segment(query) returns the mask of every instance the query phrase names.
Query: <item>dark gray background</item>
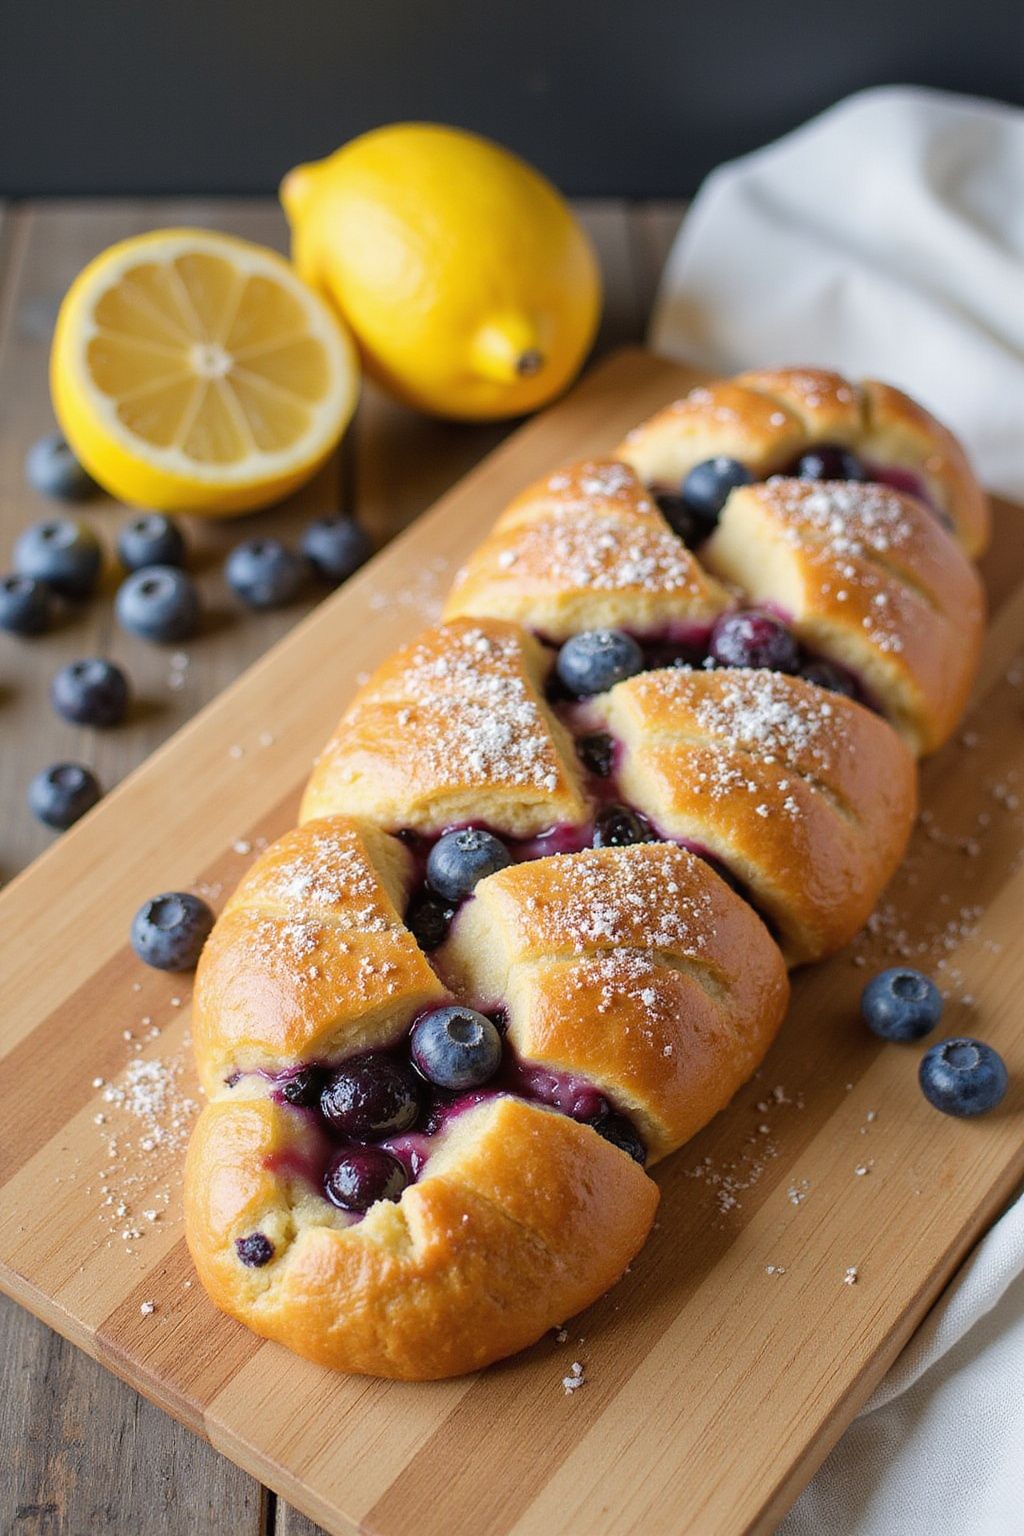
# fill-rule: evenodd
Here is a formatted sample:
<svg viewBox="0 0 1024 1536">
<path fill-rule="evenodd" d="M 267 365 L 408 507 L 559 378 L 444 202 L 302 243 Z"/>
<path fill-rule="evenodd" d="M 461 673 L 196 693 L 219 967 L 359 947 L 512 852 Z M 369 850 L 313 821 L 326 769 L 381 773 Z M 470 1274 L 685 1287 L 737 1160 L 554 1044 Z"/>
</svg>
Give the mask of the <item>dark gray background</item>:
<svg viewBox="0 0 1024 1536">
<path fill-rule="evenodd" d="M 0 194 L 270 191 L 291 163 L 324 154 L 348 137 L 383 121 L 413 117 L 452 122 L 492 135 L 527 156 L 572 194 L 689 195 L 714 163 L 762 143 L 860 86 L 898 82 L 928 84 L 1020 102 L 1024 99 L 1024 0 L 605 0 L 519 0 L 471 5 L 455 0 L 0 0 Z"/>
</svg>

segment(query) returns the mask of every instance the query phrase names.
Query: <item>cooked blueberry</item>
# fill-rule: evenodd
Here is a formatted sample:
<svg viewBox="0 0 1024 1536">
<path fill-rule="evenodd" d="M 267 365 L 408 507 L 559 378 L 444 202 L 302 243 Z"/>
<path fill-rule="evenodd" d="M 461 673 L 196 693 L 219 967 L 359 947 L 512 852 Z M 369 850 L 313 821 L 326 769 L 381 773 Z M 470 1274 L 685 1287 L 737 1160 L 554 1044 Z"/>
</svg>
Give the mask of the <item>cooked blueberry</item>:
<svg viewBox="0 0 1024 1536">
<path fill-rule="evenodd" d="M 337 1154 L 328 1167 L 324 1179 L 324 1190 L 328 1199 L 339 1208 L 362 1214 L 380 1200 L 398 1201 L 408 1182 L 408 1176 L 402 1164 L 391 1154 L 379 1148 L 366 1147 L 349 1149 Z"/>
<path fill-rule="evenodd" d="M 612 805 L 603 809 L 596 818 L 591 846 L 595 848 L 628 846 L 657 840 L 649 825 L 641 815 L 626 806 Z"/>
<path fill-rule="evenodd" d="M 11 574 L 0 578 L 0 629 L 23 636 L 38 635 L 48 630 L 53 622 L 54 602 L 52 590 L 45 581 L 33 578 Z"/>
<path fill-rule="evenodd" d="M 799 663 L 799 650 L 796 640 L 784 623 L 770 614 L 749 610 L 724 615 L 715 622 L 710 639 L 709 654 L 717 664 L 724 667 L 747 668 L 764 668 L 786 673 L 794 673 Z"/>
<path fill-rule="evenodd" d="M 205 901 L 189 892 L 169 892 L 147 900 L 136 913 L 131 926 L 131 943 L 138 957 L 153 968 L 169 971 L 188 971 L 195 968 L 204 944 L 214 924 L 214 914 Z"/>
<path fill-rule="evenodd" d="M 595 1123 L 611 1113 L 607 1099 L 594 1087 L 585 1087 L 577 1090 L 571 1102 L 565 1108 L 571 1118 L 584 1123 Z"/>
<path fill-rule="evenodd" d="M 161 643 L 177 642 L 193 637 L 199 626 L 201 609 L 198 592 L 192 580 L 182 571 L 168 566 L 154 566 L 143 568 L 129 575 L 119 588 L 115 602 L 115 613 L 124 630 L 142 638 Z"/>
<path fill-rule="evenodd" d="M 416 1120 L 420 1109 L 420 1088 L 413 1070 L 404 1063 L 383 1054 L 371 1053 L 349 1061 L 332 1075 L 321 1094 L 321 1110 L 330 1124 L 339 1134 L 358 1140 L 375 1140 L 410 1129 Z"/>
<path fill-rule="evenodd" d="M 804 453 L 796 462 L 795 473 L 797 477 L 815 481 L 865 481 L 868 477 L 865 467 L 856 455 L 839 445 L 823 444 Z"/>
<path fill-rule="evenodd" d="M 751 483 L 753 475 L 741 462 L 726 456 L 717 456 L 696 464 L 684 478 L 681 488 L 682 498 L 689 512 L 696 520 L 704 535 L 711 533 L 732 490 Z"/>
<path fill-rule="evenodd" d="M 943 1002 L 939 989 L 930 978 L 911 968 L 889 968 L 867 982 L 861 997 L 861 1016 L 871 1031 L 885 1040 L 904 1042 L 917 1040 L 935 1028 L 942 1014 Z"/>
<path fill-rule="evenodd" d="M 120 667 L 102 658 L 89 658 L 72 662 L 58 671 L 51 682 L 50 697 L 55 711 L 63 718 L 73 723 L 102 727 L 115 726 L 123 720 L 127 711 L 130 695 L 127 677 Z"/>
<path fill-rule="evenodd" d="M 34 815 L 47 825 L 60 830 L 67 829 L 98 802 L 102 792 L 97 779 L 90 769 L 77 763 L 58 763 L 44 769 L 31 780 L 28 791 L 28 804 Z"/>
<path fill-rule="evenodd" d="M 117 552 L 122 565 L 130 572 L 152 566 L 182 567 L 186 562 L 186 544 L 179 526 L 170 517 L 154 512 L 141 514 L 122 525 L 118 535 Z"/>
<path fill-rule="evenodd" d="M 608 777 L 614 764 L 614 742 L 611 736 L 600 732 L 579 737 L 576 742 L 576 747 L 579 758 L 588 771 L 598 777 Z"/>
<path fill-rule="evenodd" d="M 480 880 L 506 867 L 512 862 L 509 852 L 500 840 L 484 829 L 466 828 L 444 834 L 432 848 L 427 860 L 426 879 L 435 892 L 449 902 L 457 902 L 470 895 Z"/>
<path fill-rule="evenodd" d="M 309 524 L 301 538 L 301 552 L 319 577 L 333 585 L 341 584 L 366 561 L 372 552 L 372 542 L 363 528 L 349 516 L 340 516 L 318 519 Z"/>
<path fill-rule="evenodd" d="M 919 1080 L 924 1095 L 934 1107 L 947 1114 L 962 1117 L 980 1115 L 996 1107 L 1004 1097 L 1009 1081 L 1006 1066 L 998 1053 L 982 1041 L 960 1037 L 941 1041 L 926 1052 L 919 1067 Z"/>
<path fill-rule="evenodd" d="M 701 542 L 709 530 L 708 526 L 698 515 L 693 512 L 681 494 L 666 492 L 656 492 L 654 498 L 659 509 L 673 531 L 683 542 L 692 547 Z"/>
<path fill-rule="evenodd" d="M 858 692 L 856 683 L 849 673 L 829 662 L 820 660 L 806 663 L 799 668 L 798 675 L 805 680 L 825 689 L 854 699 Z"/>
<path fill-rule="evenodd" d="M 65 500 L 81 500 L 96 493 L 96 483 L 79 462 L 68 444 L 61 434 L 55 433 L 43 437 L 33 444 L 26 455 L 25 470 L 29 484 L 42 494 Z"/>
<path fill-rule="evenodd" d="M 603 692 L 643 669 L 644 661 L 642 649 L 635 639 L 620 630 L 604 629 L 583 632 L 566 641 L 557 655 L 556 668 L 558 679 L 571 695 L 581 697 Z"/>
<path fill-rule="evenodd" d="M 90 596 L 97 585 L 102 565 L 102 551 L 96 536 L 87 524 L 70 518 L 61 517 L 35 523 L 22 532 L 15 545 L 13 556 L 15 572 L 19 575 L 45 582 L 52 590 L 69 599 L 80 600 Z"/>
<path fill-rule="evenodd" d="M 629 1119 L 619 1114 L 610 1112 L 591 1122 L 593 1129 L 604 1138 L 628 1154 L 631 1158 L 642 1166 L 646 1161 L 646 1147 Z"/>
<path fill-rule="evenodd" d="M 282 1096 L 292 1105 L 302 1107 L 312 1107 L 318 1104 L 324 1084 L 324 1073 L 314 1067 L 305 1067 L 292 1075 L 281 1086 Z"/>
<path fill-rule="evenodd" d="M 261 1232 L 256 1232 L 235 1240 L 235 1245 L 238 1256 L 242 1263 L 248 1267 L 262 1267 L 273 1257 L 274 1247 L 270 1240 Z"/>
<path fill-rule="evenodd" d="M 274 538 L 253 538 L 233 548 L 225 564 L 225 579 L 237 596 L 250 607 L 263 610 L 285 606 L 297 596 L 305 578 L 305 568 L 301 558 Z"/>
<path fill-rule="evenodd" d="M 453 906 L 427 890 L 413 898 L 406 915 L 406 924 L 422 950 L 430 953 L 445 940 L 454 911 Z"/>
<path fill-rule="evenodd" d="M 454 1005 L 436 1009 L 421 1017 L 414 1026 L 410 1038 L 411 1056 L 417 1068 L 429 1082 L 446 1089 L 463 1090 L 481 1086 L 493 1076 L 501 1064 L 502 1046 L 501 1035 L 488 1017 L 472 1009 Z"/>
</svg>

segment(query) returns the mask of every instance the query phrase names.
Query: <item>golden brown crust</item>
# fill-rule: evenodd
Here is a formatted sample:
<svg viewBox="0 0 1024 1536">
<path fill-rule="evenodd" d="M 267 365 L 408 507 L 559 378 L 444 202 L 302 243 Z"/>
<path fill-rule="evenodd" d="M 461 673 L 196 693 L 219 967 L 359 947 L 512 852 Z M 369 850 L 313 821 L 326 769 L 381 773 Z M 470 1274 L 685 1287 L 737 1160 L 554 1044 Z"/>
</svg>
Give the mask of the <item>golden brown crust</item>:
<svg viewBox="0 0 1024 1536">
<path fill-rule="evenodd" d="M 720 454 L 741 460 L 759 480 L 783 471 L 798 455 L 817 444 L 834 443 L 852 448 L 872 466 L 919 475 L 933 508 L 950 524 L 967 553 L 975 558 L 985 551 L 990 534 L 990 509 L 963 450 L 951 432 L 921 406 L 896 388 L 869 379 L 858 385 L 827 369 L 779 368 L 752 371 L 696 388 L 633 430 L 615 452 L 649 485 L 675 490 L 694 464 Z"/>
</svg>

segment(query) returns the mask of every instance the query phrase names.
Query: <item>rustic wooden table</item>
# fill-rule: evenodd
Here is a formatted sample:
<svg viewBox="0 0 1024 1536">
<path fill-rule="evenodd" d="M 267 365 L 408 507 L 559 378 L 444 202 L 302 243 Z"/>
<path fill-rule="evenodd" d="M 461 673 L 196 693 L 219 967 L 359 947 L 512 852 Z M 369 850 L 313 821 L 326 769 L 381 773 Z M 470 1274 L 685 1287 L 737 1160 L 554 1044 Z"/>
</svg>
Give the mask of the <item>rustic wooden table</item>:
<svg viewBox="0 0 1024 1536">
<path fill-rule="evenodd" d="M 224 525 L 191 525 L 191 548 L 211 617 L 207 632 L 187 647 L 188 666 L 171 666 L 168 653 L 125 637 L 113 623 L 109 596 L 117 580 L 112 567 L 105 595 L 50 636 L 30 644 L 0 634 L 0 881 L 10 880 L 52 837 L 23 809 L 27 782 L 39 767 L 66 756 L 88 762 L 109 790 L 301 617 L 317 594 L 276 615 L 245 614 L 225 595 L 219 564 L 234 541 L 256 531 L 291 539 L 313 514 L 344 508 L 361 519 L 378 545 L 386 542 L 495 445 L 508 428 L 455 426 L 417 418 L 368 386 L 341 455 L 305 490 L 281 507 Z M 186 1536 L 187 1532 L 228 1536 L 309 1536 L 319 1528 L 16 1306 L 0 1297 L 0 1531 L 21 1536 Z M 111 241 L 154 227 L 189 224 L 216 227 L 284 249 L 287 235 L 278 207 L 271 200 L 176 200 L 27 204 L 0 209 L 0 569 L 6 569 L 17 531 L 54 507 L 26 487 L 22 466 L 27 446 L 54 425 L 47 391 L 47 360 L 53 321 L 62 293 L 81 266 Z M 605 281 L 605 311 L 596 352 L 641 338 L 662 264 L 681 215 L 681 207 L 600 201 L 578 206 L 600 255 Z M 129 722 L 107 735 L 74 727 L 56 718 L 46 700 L 50 676 L 66 660 L 101 653 L 125 664 L 138 696 Z M 111 543 L 121 510 L 99 497 L 81 511 Z"/>
</svg>

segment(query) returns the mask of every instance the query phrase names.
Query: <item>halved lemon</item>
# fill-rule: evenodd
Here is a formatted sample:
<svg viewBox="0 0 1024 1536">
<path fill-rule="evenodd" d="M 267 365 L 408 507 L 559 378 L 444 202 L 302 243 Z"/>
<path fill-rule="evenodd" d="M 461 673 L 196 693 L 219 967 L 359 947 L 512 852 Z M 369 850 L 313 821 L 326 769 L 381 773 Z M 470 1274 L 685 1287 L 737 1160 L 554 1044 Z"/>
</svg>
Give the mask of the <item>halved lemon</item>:
<svg viewBox="0 0 1024 1536">
<path fill-rule="evenodd" d="M 325 303 L 271 250 L 217 233 L 182 228 L 155 232 L 114 245 L 87 265 L 67 293 L 58 316 L 51 358 L 51 390 L 58 421 L 73 450 L 91 474 L 110 494 L 135 505 L 219 516 L 254 509 L 280 499 L 309 478 L 335 448 L 353 412 L 358 394 L 359 366 L 353 342 Z"/>
</svg>

